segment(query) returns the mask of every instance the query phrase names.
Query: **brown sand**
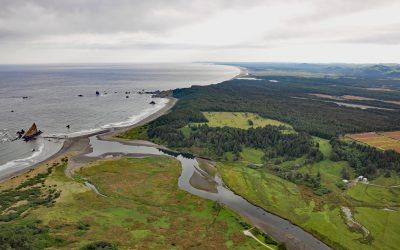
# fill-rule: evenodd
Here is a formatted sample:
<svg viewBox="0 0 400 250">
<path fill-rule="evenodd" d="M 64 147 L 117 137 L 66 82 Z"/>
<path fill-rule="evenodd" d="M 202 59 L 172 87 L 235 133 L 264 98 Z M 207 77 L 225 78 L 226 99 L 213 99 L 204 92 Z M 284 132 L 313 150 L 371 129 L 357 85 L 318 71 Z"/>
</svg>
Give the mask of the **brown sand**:
<svg viewBox="0 0 400 250">
<path fill-rule="evenodd" d="M 0 190 L 17 186 L 18 184 L 31 177 L 43 172 L 47 171 L 48 167 L 50 167 L 53 162 L 59 162 L 63 157 L 67 157 L 70 159 L 68 168 L 66 171 L 67 176 L 71 176 L 75 168 L 77 168 L 83 163 L 87 162 L 85 159 L 84 154 L 90 153 L 89 137 L 96 135 L 98 135 L 101 140 L 113 140 L 128 144 L 149 146 L 152 143 L 143 141 L 129 141 L 114 137 L 117 135 L 135 127 L 141 126 L 148 123 L 169 112 L 169 110 L 177 103 L 177 99 L 170 97 L 168 103 L 163 108 L 133 125 L 126 127 L 109 129 L 90 134 L 79 136 L 80 137 L 69 138 L 65 140 L 63 146 L 60 151 L 47 159 L 34 165 L 6 176 L 3 176 L 0 180 Z M 163 146 L 157 146 L 161 148 Z"/>
</svg>

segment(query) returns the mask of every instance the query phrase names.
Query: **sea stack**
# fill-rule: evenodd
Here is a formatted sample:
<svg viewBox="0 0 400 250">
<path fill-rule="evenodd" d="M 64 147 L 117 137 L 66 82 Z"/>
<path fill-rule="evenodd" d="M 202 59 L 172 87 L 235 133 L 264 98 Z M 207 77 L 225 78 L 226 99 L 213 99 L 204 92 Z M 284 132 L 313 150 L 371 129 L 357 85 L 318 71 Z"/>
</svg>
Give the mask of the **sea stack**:
<svg viewBox="0 0 400 250">
<path fill-rule="evenodd" d="M 28 141 L 37 138 L 35 137 L 39 135 L 43 132 L 39 130 L 38 130 L 36 125 L 34 122 L 31 127 L 29 129 L 22 137 L 25 141 Z"/>
</svg>

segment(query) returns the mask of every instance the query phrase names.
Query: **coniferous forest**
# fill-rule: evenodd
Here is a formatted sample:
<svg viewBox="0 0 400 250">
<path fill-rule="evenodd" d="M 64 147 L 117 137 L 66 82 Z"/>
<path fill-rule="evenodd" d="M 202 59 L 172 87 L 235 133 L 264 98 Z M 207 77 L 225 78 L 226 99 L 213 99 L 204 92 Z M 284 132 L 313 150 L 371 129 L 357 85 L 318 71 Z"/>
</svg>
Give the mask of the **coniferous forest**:
<svg viewBox="0 0 400 250">
<path fill-rule="evenodd" d="M 351 90 L 354 95 L 365 94 L 365 90 L 355 86 L 350 82 L 328 79 L 312 79 L 313 84 L 309 83 L 307 79 L 292 77 L 268 77 L 279 80 L 279 84 L 262 79 L 258 81 L 254 81 L 235 79 L 214 85 L 177 89 L 173 91 L 173 96 L 179 100 L 177 104 L 170 113 L 149 124 L 148 129 L 149 137 L 165 143 L 170 147 L 177 148 L 188 148 L 193 147 L 207 148 L 212 151 L 212 155 L 219 157 L 226 152 L 233 152 L 236 156 L 241 151 L 242 145 L 269 151 L 272 147 L 275 155 L 292 158 L 312 153 L 316 146 L 312 143 L 311 136 L 317 136 L 322 138 L 331 139 L 334 151 L 333 160 L 348 160 L 358 173 L 371 176 L 377 173 L 377 169 L 394 170 L 400 171 L 399 154 L 391 151 L 383 152 L 370 147 L 342 141 L 335 139 L 347 133 L 374 131 L 387 131 L 400 129 L 400 112 L 396 109 L 391 110 L 379 109 L 359 109 L 339 106 L 333 103 L 308 97 L 310 93 L 318 92 L 335 95 L 339 93 L 344 94 Z M 236 128 L 225 127 L 221 128 L 213 128 L 206 125 L 194 126 L 189 124 L 208 122 L 202 111 L 252 112 L 266 118 L 274 119 L 288 123 L 299 133 L 285 135 L 280 127 L 268 127 L 245 130 Z M 378 93 L 373 97 L 382 99 L 393 98 L 389 93 Z M 189 136 L 185 136 L 181 129 L 189 125 L 190 131 Z M 331 88 L 334 83 L 336 88 Z"/>
</svg>

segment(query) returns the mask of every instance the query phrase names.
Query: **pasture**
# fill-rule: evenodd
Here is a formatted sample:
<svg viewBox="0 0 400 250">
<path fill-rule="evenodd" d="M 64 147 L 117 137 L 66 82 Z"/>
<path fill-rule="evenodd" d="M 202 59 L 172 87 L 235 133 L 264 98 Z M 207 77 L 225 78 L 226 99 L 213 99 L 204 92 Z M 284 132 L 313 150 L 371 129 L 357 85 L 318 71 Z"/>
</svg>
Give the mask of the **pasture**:
<svg viewBox="0 0 400 250">
<path fill-rule="evenodd" d="M 208 121 L 207 124 L 211 127 L 222 127 L 226 126 L 244 129 L 248 129 L 252 127 L 263 127 L 268 125 L 275 126 L 284 126 L 291 130 L 292 128 L 290 125 L 276 120 L 264 118 L 258 115 L 253 113 L 243 112 L 203 112 Z"/>
<path fill-rule="evenodd" d="M 348 135 L 347 137 L 358 142 L 366 144 L 370 146 L 375 147 L 382 150 L 393 150 L 397 152 L 400 152 L 400 131 L 395 131 L 391 132 L 373 132 L 354 134 Z"/>
<path fill-rule="evenodd" d="M 330 160 L 332 148 L 329 141 L 315 137 L 315 141 L 318 142 L 320 150 L 325 157 L 322 161 L 312 164 L 305 164 L 304 159 L 300 158 L 278 164 L 282 168 L 289 169 L 296 165 L 301 165 L 298 171 L 312 175 L 320 174 L 322 184 L 330 189 L 331 193 L 321 196 L 314 194 L 311 189 L 301 184 L 296 184 L 277 176 L 266 167 L 255 169 L 249 167 L 248 162 L 256 163 L 260 158 L 261 152 L 246 148 L 242 152 L 240 161 L 227 161 L 217 163 L 217 167 L 225 183 L 233 190 L 255 204 L 282 217 L 286 218 L 312 233 L 336 249 L 395 249 L 400 243 L 400 239 L 396 236 L 400 233 L 398 223 L 400 216 L 399 206 L 400 188 L 393 187 L 400 184 L 400 178 L 396 173 L 392 173 L 390 177 L 381 176 L 375 180 L 370 181 L 371 186 L 363 183 L 353 183 L 343 190 L 335 185 L 342 182 L 341 170 L 346 167 L 350 172 L 351 178 L 355 178 L 355 175 L 347 162 L 343 161 L 335 162 Z M 356 221 L 368 229 L 371 237 L 365 238 L 363 234 L 348 227 L 341 210 L 341 206 L 350 208 Z"/>
<path fill-rule="evenodd" d="M 49 246 L 54 246 L 58 249 L 80 249 L 89 244 L 103 241 L 116 246 L 120 249 L 187 249 L 191 248 L 210 249 L 257 249 L 262 247 L 259 243 L 243 234 L 246 223 L 237 215 L 214 202 L 197 197 L 182 190 L 178 186 L 178 179 L 181 173 L 181 167 L 178 161 L 169 157 L 149 157 L 140 159 L 134 158 L 123 158 L 115 160 L 102 160 L 89 164 L 78 172 L 74 179 L 65 178 L 64 167 L 58 167 L 45 181 L 46 186 L 56 187 L 62 194 L 52 206 L 41 206 L 24 214 L 24 217 L 7 223 L 7 228 L 26 224 L 30 221 L 37 221 L 44 232 L 36 232 L 34 248 L 39 249 Z M 83 181 L 90 181 L 103 196 L 97 194 L 92 190 L 84 185 Z M 4 238 L 7 231 L 2 231 L 0 237 Z"/>
</svg>

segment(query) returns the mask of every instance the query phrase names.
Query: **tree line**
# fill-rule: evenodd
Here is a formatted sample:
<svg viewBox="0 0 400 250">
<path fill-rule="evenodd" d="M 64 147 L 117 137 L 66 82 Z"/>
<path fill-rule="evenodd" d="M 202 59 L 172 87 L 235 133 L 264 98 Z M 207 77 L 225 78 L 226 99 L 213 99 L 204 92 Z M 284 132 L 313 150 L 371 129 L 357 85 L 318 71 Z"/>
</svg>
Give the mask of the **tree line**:
<svg viewBox="0 0 400 250">
<path fill-rule="evenodd" d="M 337 161 L 343 160 L 348 161 L 351 167 L 354 168 L 357 174 L 365 176 L 372 178 L 382 173 L 387 175 L 392 171 L 400 172 L 400 154 L 392 150 L 383 151 L 369 146 L 364 145 L 354 142 L 349 142 L 343 141 L 335 138 L 330 141 L 332 148 L 332 160 Z M 346 173 L 342 173 L 342 175 L 346 175 Z"/>
<path fill-rule="evenodd" d="M 279 78 L 279 83 L 272 83 L 266 80 L 254 81 L 249 81 L 237 79 L 214 85 L 204 86 L 195 86 L 183 89 L 177 89 L 173 91 L 173 96 L 179 99 L 176 109 L 199 110 L 203 111 L 250 112 L 258 114 L 263 117 L 274 119 L 291 124 L 296 131 L 306 132 L 312 135 L 328 139 L 348 133 L 371 131 L 384 131 L 400 129 L 400 109 L 390 110 L 367 109 L 365 110 L 339 106 L 334 103 L 310 97 L 309 93 L 340 94 L 350 93 L 355 95 L 359 92 L 366 92 L 353 87 L 350 83 L 341 85 L 334 81 L 337 87 L 333 87 L 331 82 L 320 84 L 315 79 L 287 78 Z"/>
</svg>

